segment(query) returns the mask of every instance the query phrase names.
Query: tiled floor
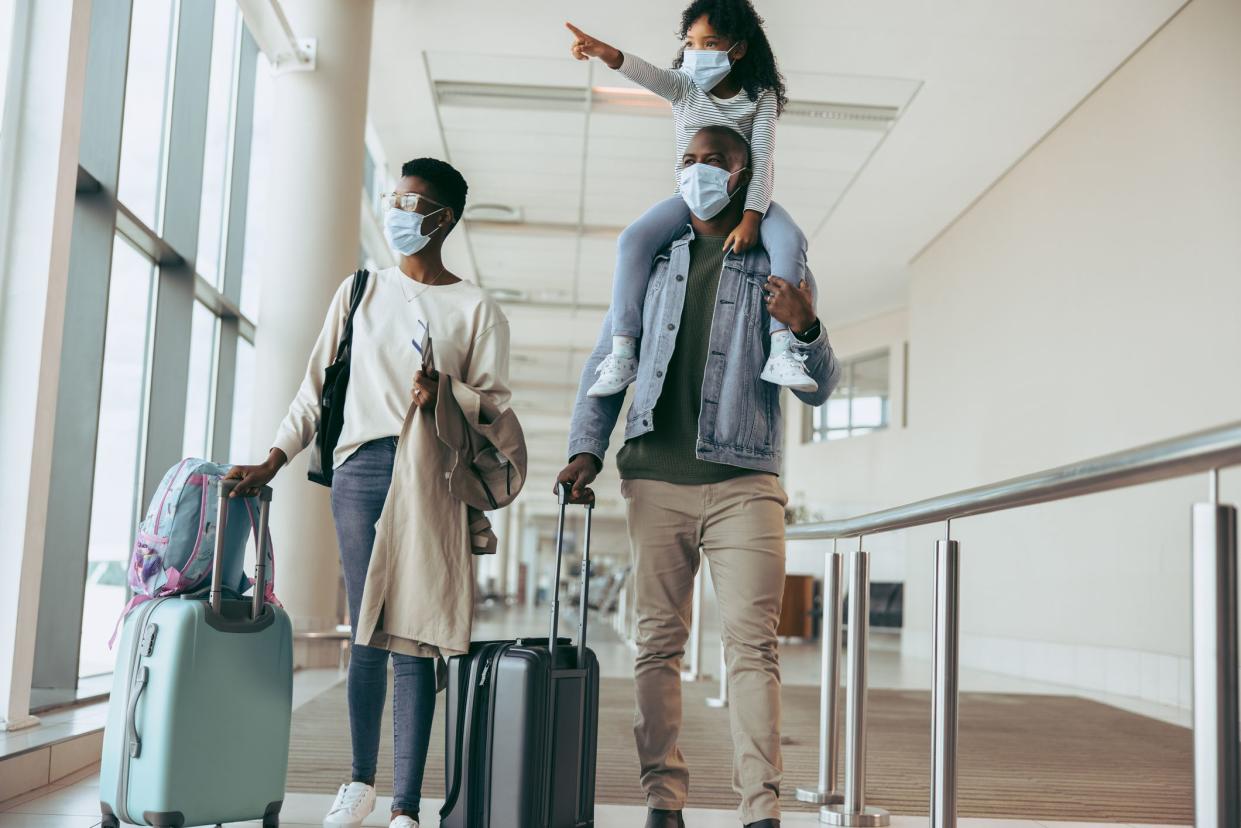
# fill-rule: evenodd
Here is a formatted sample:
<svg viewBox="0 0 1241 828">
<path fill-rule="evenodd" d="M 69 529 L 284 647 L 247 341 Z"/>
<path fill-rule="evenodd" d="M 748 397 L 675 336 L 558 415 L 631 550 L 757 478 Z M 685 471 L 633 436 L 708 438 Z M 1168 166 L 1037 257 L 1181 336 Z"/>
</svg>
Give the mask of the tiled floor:
<svg viewBox="0 0 1241 828">
<path fill-rule="evenodd" d="M 91 828 L 98 823 L 98 778 L 91 774 L 13 805 L 0 814 L 0 828 Z M 282 812 L 282 826 L 318 826 L 332 799 L 331 795 L 289 794 Z M 642 807 L 603 805 L 596 808 L 596 828 L 637 828 L 642 825 L 645 813 Z M 961 828 L 1089 828 L 1089 823 L 1040 822 L 1021 820 L 964 819 L 960 820 Z M 686 810 L 686 823 L 692 828 L 735 828 L 739 825 L 733 811 Z M 816 814 L 798 813 L 787 815 L 782 822 L 786 826 L 819 826 Z M 363 824 L 379 828 L 387 825 L 386 815 L 389 799 L 380 798 L 375 812 Z M 428 800 L 423 802 L 424 828 L 433 828 L 439 824 L 437 814 L 439 803 Z M 892 817 L 892 828 L 923 828 L 928 822 L 925 817 Z M 229 826 L 259 826 L 259 822 L 229 823 Z M 1097 828 L 1124 828 L 1118 822 Z"/>
<path fill-rule="evenodd" d="M 0 828 L 91 828 L 99 823 L 97 767 L 73 774 L 57 783 L 0 805 Z M 877 637 L 871 642 L 870 681 L 871 687 L 928 688 L 930 664 L 902 657 L 892 641 Z M 961 685 L 965 692 L 1072 693 L 1068 688 L 985 672 L 962 670 Z M 544 613 L 499 612 L 476 621 L 475 639 L 504 638 L 541 632 Z M 605 676 L 629 677 L 632 673 L 632 655 L 605 624 L 593 628 L 590 638 Z M 782 649 L 782 672 L 788 684 L 816 684 L 819 678 L 818 647 L 811 645 L 790 644 Z M 289 826 L 317 826 L 330 803 L 332 794 L 290 794 L 285 801 L 281 824 Z M 294 688 L 295 706 L 308 700 L 343 678 L 334 670 L 299 671 Z M 597 828 L 635 828 L 644 822 L 644 809 L 631 806 L 601 805 L 596 808 Z M 1187 724 L 1183 711 L 1126 698 L 1100 695 L 1091 698 L 1178 724 Z M 962 818 L 961 828 L 1086 828 L 1090 823 L 1045 822 Z M 687 824 L 695 828 L 735 827 L 739 824 L 733 810 L 687 810 Z M 819 826 L 816 814 L 799 813 L 786 815 L 784 826 Z M 375 813 L 364 824 L 368 826 L 385 826 L 388 800 L 381 797 Z M 921 828 L 927 824 L 926 818 L 893 817 L 893 828 Z M 423 808 L 427 828 L 438 825 L 436 802 L 426 801 Z M 566 621 L 561 634 L 574 635 L 573 622 Z M 708 672 L 716 672 L 714 659 L 707 657 Z M 715 643 L 703 650 L 714 654 Z M 236 825 L 260 825 L 256 822 Z"/>
</svg>

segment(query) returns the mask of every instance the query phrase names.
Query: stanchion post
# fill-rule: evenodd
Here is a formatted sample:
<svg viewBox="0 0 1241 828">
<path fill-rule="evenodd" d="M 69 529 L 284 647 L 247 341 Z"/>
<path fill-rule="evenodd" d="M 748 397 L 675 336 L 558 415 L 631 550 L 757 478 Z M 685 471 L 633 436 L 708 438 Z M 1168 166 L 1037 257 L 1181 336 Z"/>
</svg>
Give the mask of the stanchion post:
<svg viewBox="0 0 1241 828">
<path fill-rule="evenodd" d="M 932 650 L 932 741 L 930 806 L 931 828 L 955 828 L 957 812 L 956 802 L 957 786 L 956 770 L 959 690 L 959 542 L 947 539 L 937 541 L 935 553 L 934 609 Z"/>
<path fill-rule="evenodd" d="M 839 667 L 842 628 L 841 597 L 843 582 L 843 554 L 837 550 L 837 542 L 833 540 L 832 550 L 826 553 L 821 600 L 821 620 L 820 629 L 821 641 L 819 774 L 817 789 L 797 788 L 796 795 L 798 800 L 821 805 L 842 803 L 843 795 L 836 790 L 837 770 Z"/>
<path fill-rule="evenodd" d="M 846 693 L 846 737 L 844 802 L 838 805 L 826 805 L 820 809 L 820 823 L 837 826 L 886 826 L 890 824 L 890 815 L 885 809 L 865 805 L 867 658 L 869 615 L 869 553 L 863 550 L 860 537 L 858 548 L 852 552 L 849 606 L 847 682 Z"/>
<path fill-rule="evenodd" d="M 726 652 L 724 643 L 721 640 L 720 649 L 720 666 L 719 670 L 720 684 L 720 691 L 718 696 L 706 699 L 707 706 L 714 708 L 725 708 L 729 706 L 728 685 L 728 675 L 726 659 Z"/>
<path fill-rule="evenodd" d="M 1194 784 L 1195 824 L 1198 828 L 1234 828 L 1241 824 L 1241 758 L 1239 754 L 1238 689 L 1238 588 L 1237 507 L 1217 503 L 1217 475 L 1211 474 L 1211 502 L 1194 504 L 1192 508 L 1192 588 Z"/>
<path fill-rule="evenodd" d="M 710 678 L 702 668 L 702 654 L 703 620 L 705 597 L 705 567 L 700 565 L 694 580 L 691 610 L 692 614 L 688 650 L 689 663 L 687 669 L 683 670 L 681 676 L 683 681 L 694 682 Z"/>
</svg>

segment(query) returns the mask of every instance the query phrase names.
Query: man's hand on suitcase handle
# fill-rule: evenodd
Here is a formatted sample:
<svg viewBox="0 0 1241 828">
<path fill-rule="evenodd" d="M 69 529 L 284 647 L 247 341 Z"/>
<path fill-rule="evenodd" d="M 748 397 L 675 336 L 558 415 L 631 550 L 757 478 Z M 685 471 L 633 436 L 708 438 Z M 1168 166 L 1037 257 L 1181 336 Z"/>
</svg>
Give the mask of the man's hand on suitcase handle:
<svg viewBox="0 0 1241 828">
<path fill-rule="evenodd" d="M 288 461 L 282 449 L 272 448 L 266 461 L 262 464 L 249 466 L 245 465 L 234 465 L 224 477 L 224 479 L 235 479 L 239 481 L 229 497 L 246 497 L 258 495 L 263 486 L 268 485 L 280 469 Z"/>
<path fill-rule="evenodd" d="M 601 463 L 596 457 L 588 453 L 581 453 L 574 456 L 557 477 L 554 493 L 559 497 L 561 484 L 569 485 L 568 502 L 581 505 L 594 503 L 595 495 L 589 484 L 594 481 L 601 469 Z"/>
</svg>

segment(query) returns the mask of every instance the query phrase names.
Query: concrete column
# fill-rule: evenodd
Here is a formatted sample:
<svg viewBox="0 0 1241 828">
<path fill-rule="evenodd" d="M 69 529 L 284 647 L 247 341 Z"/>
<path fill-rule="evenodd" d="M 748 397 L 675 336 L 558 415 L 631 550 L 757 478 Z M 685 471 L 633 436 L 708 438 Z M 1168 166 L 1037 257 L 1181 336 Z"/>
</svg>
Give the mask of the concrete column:
<svg viewBox="0 0 1241 828">
<path fill-rule="evenodd" d="M 303 377 L 309 352 L 320 330 L 330 300 L 341 281 L 355 270 L 359 247 L 359 222 L 373 6 L 371 0 L 283 0 L 282 5 L 297 36 L 317 39 L 317 65 L 314 71 L 285 73 L 274 78 L 271 162 L 272 198 L 264 215 L 255 216 L 256 231 L 247 242 L 262 245 L 258 253 L 262 283 L 256 335 L 256 387 L 254 391 L 254 463 L 266 457 L 276 430 Z M 326 629 L 337 623 L 339 569 L 338 554 L 327 489 L 306 480 L 306 453 L 301 454 L 276 478 L 271 528 L 278 553 L 276 591 L 293 619 L 295 631 Z M 298 663 L 307 663 L 308 655 L 299 649 Z"/>
</svg>

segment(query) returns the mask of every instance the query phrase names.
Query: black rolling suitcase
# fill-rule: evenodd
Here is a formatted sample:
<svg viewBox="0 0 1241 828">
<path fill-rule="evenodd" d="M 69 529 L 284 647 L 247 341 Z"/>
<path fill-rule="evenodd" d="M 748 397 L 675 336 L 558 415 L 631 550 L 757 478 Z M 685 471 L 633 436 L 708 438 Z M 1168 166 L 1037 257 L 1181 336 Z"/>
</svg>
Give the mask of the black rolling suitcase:
<svg viewBox="0 0 1241 828">
<path fill-rule="evenodd" d="M 546 638 L 472 643 L 469 654 L 449 659 L 447 697 L 446 799 L 440 815 L 442 828 L 583 828 L 594 825 L 595 764 L 597 744 L 599 665 L 594 653 L 586 645 L 591 506 L 586 507 L 582 570 L 581 611 L 576 645 L 556 637 L 567 491 L 560 489 L 551 634 L 557 645 L 550 649 Z"/>
</svg>

